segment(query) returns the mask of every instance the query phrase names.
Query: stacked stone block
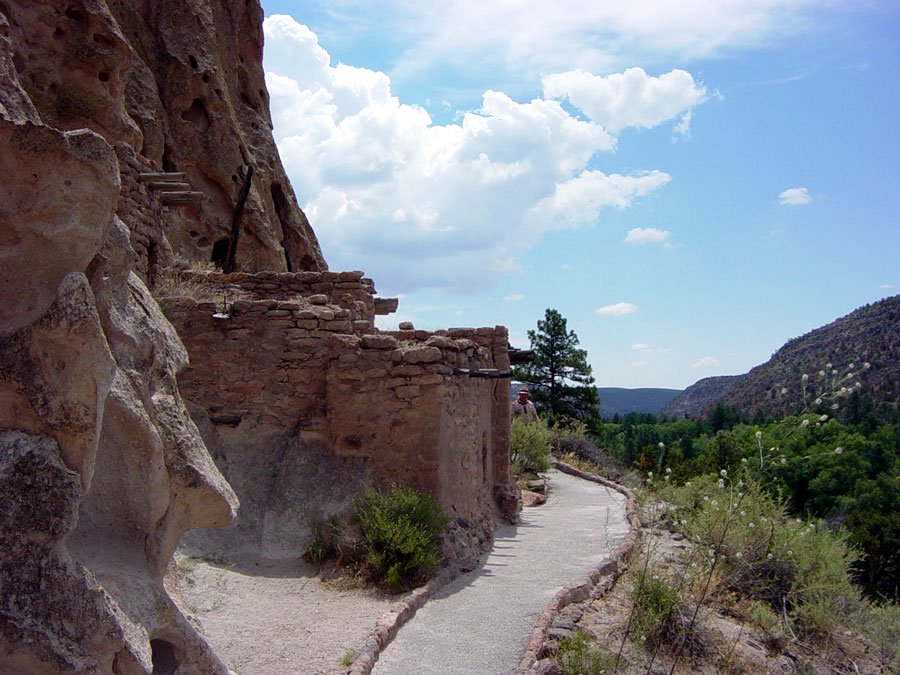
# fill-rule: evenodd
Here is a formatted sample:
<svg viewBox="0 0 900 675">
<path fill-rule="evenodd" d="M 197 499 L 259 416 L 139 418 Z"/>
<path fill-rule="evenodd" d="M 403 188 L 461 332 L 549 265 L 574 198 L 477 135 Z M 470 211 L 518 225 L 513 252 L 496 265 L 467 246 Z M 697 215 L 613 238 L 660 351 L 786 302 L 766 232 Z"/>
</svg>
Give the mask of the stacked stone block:
<svg viewBox="0 0 900 675">
<path fill-rule="evenodd" d="M 508 454 L 509 381 L 508 338 L 506 328 L 456 328 L 434 332 L 417 330 L 380 331 L 372 327 L 374 301 L 372 283 L 357 272 L 327 273 L 196 274 L 222 293 L 240 290 L 247 295 L 226 306 L 221 302 L 197 302 L 188 298 L 163 298 L 162 304 L 189 352 L 191 363 L 178 380 L 185 399 L 205 410 L 213 424 L 243 434 L 260 434 L 308 444 L 326 447 L 337 462 L 344 458 L 365 462 L 378 485 L 400 483 L 433 494 L 454 520 L 455 557 L 482 550 L 491 538 L 497 487 L 509 485 Z M 499 377 L 472 377 L 478 371 Z"/>
</svg>

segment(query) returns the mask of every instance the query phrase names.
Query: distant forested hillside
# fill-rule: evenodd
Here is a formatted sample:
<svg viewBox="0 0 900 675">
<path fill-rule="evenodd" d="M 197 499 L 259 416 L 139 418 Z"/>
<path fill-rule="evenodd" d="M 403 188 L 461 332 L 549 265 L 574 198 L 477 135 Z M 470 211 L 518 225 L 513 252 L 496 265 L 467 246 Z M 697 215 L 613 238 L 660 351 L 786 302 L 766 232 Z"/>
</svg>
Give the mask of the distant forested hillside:
<svg viewBox="0 0 900 675">
<path fill-rule="evenodd" d="M 779 418 L 806 410 L 857 421 L 866 416 L 882 421 L 895 420 L 900 402 L 900 296 L 894 296 L 861 308 L 829 324 L 788 342 L 766 362 L 744 375 L 727 378 L 707 378 L 690 387 L 663 410 L 665 414 L 696 417 L 705 415 L 719 401 L 752 418 Z"/>
<path fill-rule="evenodd" d="M 600 401 L 599 410 L 602 417 L 609 418 L 616 414 L 624 415 L 632 412 L 658 414 L 667 403 L 680 394 L 682 390 L 659 388 L 636 388 L 598 387 L 597 390 Z"/>
<path fill-rule="evenodd" d="M 687 417 L 696 417 L 705 415 L 714 404 L 727 392 L 739 383 L 744 375 L 722 376 L 705 378 L 700 380 L 686 389 L 664 406 L 660 412 L 665 415 L 681 419 Z"/>
</svg>

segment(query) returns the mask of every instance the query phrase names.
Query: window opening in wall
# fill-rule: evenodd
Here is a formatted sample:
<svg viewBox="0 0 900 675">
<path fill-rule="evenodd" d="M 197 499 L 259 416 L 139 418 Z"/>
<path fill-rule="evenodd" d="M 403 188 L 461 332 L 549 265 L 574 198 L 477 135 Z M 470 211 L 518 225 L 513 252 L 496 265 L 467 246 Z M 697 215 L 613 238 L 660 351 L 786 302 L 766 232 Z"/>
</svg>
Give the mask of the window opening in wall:
<svg viewBox="0 0 900 675">
<path fill-rule="evenodd" d="M 224 238 L 215 242 L 212 248 L 211 262 L 220 268 L 223 268 L 227 258 L 230 244 L 230 238 Z"/>
</svg>

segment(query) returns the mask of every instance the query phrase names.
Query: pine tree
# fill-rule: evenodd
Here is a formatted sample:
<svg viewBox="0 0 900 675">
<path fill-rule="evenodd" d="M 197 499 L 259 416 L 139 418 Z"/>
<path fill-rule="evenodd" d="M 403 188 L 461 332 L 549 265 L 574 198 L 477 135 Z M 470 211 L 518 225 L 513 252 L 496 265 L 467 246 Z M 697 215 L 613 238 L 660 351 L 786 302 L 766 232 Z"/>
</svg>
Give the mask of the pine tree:
<svg viewBox="0 0 900 675">
<path fill-rule="evenodd" d="M 567 323 L 557 310 L 547 308 L 545 318 L 537 322 L 537 330 L 529 330 L 528 335 L 534 355 L 531 364 L 513 368 L 513 378 L 527 384 L 539 409 L 547 410 L 555 415 L 583 419 L 589 419 L 598 415 L 598 399 L 591 367 L 587 362 L 587 351 L 577 347 L 579 341 L 574 331 L 567 330 Z"/>
</svg>

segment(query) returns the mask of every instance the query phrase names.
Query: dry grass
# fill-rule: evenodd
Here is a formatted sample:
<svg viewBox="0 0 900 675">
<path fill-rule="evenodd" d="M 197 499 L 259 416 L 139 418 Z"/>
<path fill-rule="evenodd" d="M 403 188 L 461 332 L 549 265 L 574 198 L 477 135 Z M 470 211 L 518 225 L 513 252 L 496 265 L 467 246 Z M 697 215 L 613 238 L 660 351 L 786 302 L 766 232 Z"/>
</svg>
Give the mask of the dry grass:
<svg viewBox="0 0 900 675">
<path fill-rule="evenodd" d="M 163 268 L 159 273 L 152 291 L 155 298 L 187 297 L 199 302 L 224 302 L 224 297 L 227 292 L 228 302 L 240 299 L 251 299 L 252 295 L 240 287 L 230 286 L 224 289 L 220 286 L 209 284 L 202 277 L 193 273 L 200 270 L 183 270 L 172 268 Z"/>
</svg>

